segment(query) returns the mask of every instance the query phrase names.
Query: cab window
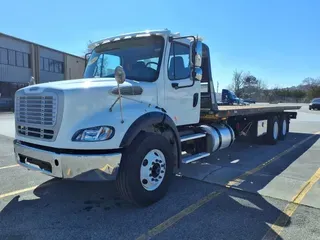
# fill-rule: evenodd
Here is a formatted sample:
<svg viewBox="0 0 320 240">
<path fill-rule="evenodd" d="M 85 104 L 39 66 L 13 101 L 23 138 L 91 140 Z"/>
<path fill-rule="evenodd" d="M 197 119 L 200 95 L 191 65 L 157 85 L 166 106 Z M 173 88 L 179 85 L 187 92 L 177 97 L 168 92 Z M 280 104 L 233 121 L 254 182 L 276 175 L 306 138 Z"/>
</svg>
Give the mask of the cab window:
<svg viewBox="0 0 320 240">
<path fill-rule="evenodd" d="M 190 71 L 189 64 L 190 60 L 189 57 L 190 51 L 190 47 L 187 45 L 181 43 L 175 42 L 171 44 L 169 56 L 168 71 L 168 78 L 171 80 L 178 80 L 190 78 Z"/>
</svg>

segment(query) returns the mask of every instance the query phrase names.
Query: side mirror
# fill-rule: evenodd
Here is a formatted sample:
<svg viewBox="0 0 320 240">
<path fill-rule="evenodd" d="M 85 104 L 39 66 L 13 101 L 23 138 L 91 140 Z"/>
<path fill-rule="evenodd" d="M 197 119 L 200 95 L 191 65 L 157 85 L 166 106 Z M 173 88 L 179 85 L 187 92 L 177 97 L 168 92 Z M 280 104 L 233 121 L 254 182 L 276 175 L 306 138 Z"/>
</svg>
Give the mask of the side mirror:
<svg viewBox="0 0 320 240">
<path fill-rule="evenodd" d="M 85 55 L 85 66 L 87 66 L 88 61 L 91 55 L 91 52 L 87 53 Z"/>
<path fill-rule="evenodd" d="M 118 84 L 122 84 L 125 80 L 126 77 L 125 72 L 122 66 L 117 66 L 115 70 L 115 78 Z"/>
<path fill-rule="evenodd" d="M 202 69 L 200 67 L 196 67 L 195 69 L 194 67 L 193 74 L 193 79 L 197 81 L 201 81 L 202 79 Z"/>
<path fill-rule="evenodd" d="M 203 80 L 202 79 L 202 71 L 201 67 L 202 63 L 202 43 L 200 40 L 196 40 L 192 45 L 192 53 L 191 57 L 193 66 L 191 72 L 192 70 L 192 75 L 194 80 L 199 81 Z"/>
<path fill-rule="evenodd" d="M 192 60 L 194 67 L 201 67 L 202 63 L 202 42 L 199 40 L 197 40 L 193 43 L 192 48 Z"/>
</svg>

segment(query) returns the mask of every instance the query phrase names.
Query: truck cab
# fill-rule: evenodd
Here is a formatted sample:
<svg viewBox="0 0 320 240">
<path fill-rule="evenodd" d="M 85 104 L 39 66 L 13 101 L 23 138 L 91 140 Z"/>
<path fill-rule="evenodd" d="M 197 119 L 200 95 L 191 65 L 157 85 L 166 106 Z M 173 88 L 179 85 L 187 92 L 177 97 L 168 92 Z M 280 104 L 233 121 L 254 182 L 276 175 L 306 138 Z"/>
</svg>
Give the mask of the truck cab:
<svg viewBox="0 0 320 240">
<path fill-rule="evenodd" d="M 235 93 L 227 89 L 222 89 L 222 103 L 225 103 L 229 105 L 238 104 L 240 104 L 240 98 L 235 95 Z"/>
<path fill-rule="evenodd" d="M 113 40 L 95 43 L 90 46 L 93 50 L 88 61 L 86 69 L 84 73 L 84 78 L 88 79 L 99 78 L 115 78 L 115 70 L 118 65 L 122 66 L 125 73 L 127 82 L 142 90 L 141 94 L 131 95 L 131 97 L 138 98 L 146 103 L 154 105 L 166 110 L 166 112 L 174 121 L 177 126 L 182 125 L 198 123 L 200 114 L 201 105 L 211 108 L 214 97 L 214 92 L 211 75 L 209 48 L 198 39 L 192 36 L 186 37 L 182 37 L 178 34 L 173 34 L 169 31 L 164 31 L 160 32 L 151 32 L 147 34 L 138 34 L 132 38 Z M 209 101 L 201 101 L 201 82 L 210 83 L 206 91 L 202 95 L 203 98 L 210 98 Z M 126 91 L 121 94 L 127 95 Z"/>
</svg>

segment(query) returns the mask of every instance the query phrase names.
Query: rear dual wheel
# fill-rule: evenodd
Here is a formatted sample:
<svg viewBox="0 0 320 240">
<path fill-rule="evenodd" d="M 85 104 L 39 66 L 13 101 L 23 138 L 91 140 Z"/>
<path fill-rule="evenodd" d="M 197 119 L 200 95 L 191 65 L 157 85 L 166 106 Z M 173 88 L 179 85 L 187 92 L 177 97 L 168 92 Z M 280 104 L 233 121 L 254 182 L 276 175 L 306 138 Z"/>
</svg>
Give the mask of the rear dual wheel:
<svg viewBox="0 0 320 240">
<path fill-rule="evenodd" d="M 287 115 L 283 114 L 284 115 L 281 115 L 279 124 L 280 128 L 279 129 L 279 140 L 284 140 L 286 137 L 289 131 L 289 117 Z"/>
<path fill-rule="evenodd" d="M 279 121 L 277 116 L 271 116 L 273 117 L 269 117 L 267 127 L 267 134 L 265 135 L 265 139 L 264 139 L 267 144 L 274 145 L 277 143 L 279 134 Z"/>
<path fill-rule="evenodd" d="M 268 123 L 267 134 L 265 135 L 265 139 L 264 139 L 267 144 L 274 145 L 276 144 L 278 140 L 283 140 L 286 138 L 287 134 L 289 131 L 289 119 L 287 115 L 283 114 L 280 117 L 280 118 L 276 116 L 273 116 L 268 119 Z"/>
</svg>

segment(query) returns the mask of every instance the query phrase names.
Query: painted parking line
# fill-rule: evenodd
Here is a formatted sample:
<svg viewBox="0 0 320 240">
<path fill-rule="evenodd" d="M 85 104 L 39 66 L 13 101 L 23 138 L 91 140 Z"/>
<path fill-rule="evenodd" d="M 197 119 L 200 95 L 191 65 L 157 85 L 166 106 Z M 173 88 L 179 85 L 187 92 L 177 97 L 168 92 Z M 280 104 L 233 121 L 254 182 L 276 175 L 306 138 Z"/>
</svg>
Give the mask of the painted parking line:
<svg viewBox="0 0 320 240">
<path fill-rule="evenodd" d="M 32 191 L 38 187 L 40 186 L 39 185 L 31 187 L 18 190 L 3 194 L 0 195 L 0 199 L 7 197 L 16 195 L 26 192 Z"/>
<path fill-rule="evenodd" d="M 263 238 L 263 240 L 267 240 L 276 239 L 281 233 L 283 229 L 287 224 L 290 218 L 294 213 L 304 198 L 311 189 L 314 184 L 320 179 L 320 167 L 313 176 L 304 184 L 300 190 L 297 195 L 296 195 L 292 198 L 291 202 L 288 203 L 285 209 L 280 215 L 275 222 L 268 231 Z"/>
<path fill-rule="evenodd" d="M 49 181 L 42 183 L 41 184 L 26 188 L 17 190 L 2 194 L 0 194 L 0 199 L 1 199 L 12 196 L 21 194 L 22 193 L 33 191 L 33 190 L 49 186 L 56 183 L 58 181 L 54 180 L 50 180 L 52 181 Z"/>
<path fill-rule="evenodd" d="M 291 147 L 277 155 L 267 161 L 252 169 L 246 172 L 235 179 L 229 182 L 226 186 L 226 187 L 231 188 L 229 187 L 234 187 L 239 185 L 243 182 L 245 178 L 259 171 L 265 167 L 278 160 L 285 155 L 291 152 L 312 138 L 318 135 L 320 135 L 320 131 L 318 131 L 301 141 L 295 144 Z"/>
<path fill-rule="evenodd" d="M 11 165 L 0 167 L 0 170 L 11 168 L 20 166 L 18 165 L 20 164 L 14 164 L 16 165 Z"/>
<path fill-rule="evenodd" d="M 226 191 L 219 191 L 213 192 L 209 194 L 197 202 L 187 207 L 177 214 L 171 217 L 154 228 L 150 230 L 145 234 L 142 235 L 137 238 L 137 240 L 148 239 L 159 234 L 180 220 L 193 212 L 210 201 L 214 198 L 215 198 L 222 194 L 222 193 Z"/>
<path fill-rule="evenodd" d="M 279 159 L 283 156 L 291 152 L 304 143 L 316 136 L 320 134 L 320 131 L 319 131 L 299 142 L 294 145 L 283 152 L 277 155 L 266 162 L 261 164 L 253 169 L 248 171 L 224 185 L 227 189 L 220 191 L 216 191 L 209 194 L 195 203 L 182 210 L 182 211 L 166 220 L 152 229 L 138 237 L 137 240 L 148 239 L 157 235 L 162 232 L 193 212 L 195 211 L 206 203 L 210 202 L 213 199 L 219 196 L 230 188 L 235 187 L 239 185 L 249 176 L 255 173 Z"/>
</svg>

